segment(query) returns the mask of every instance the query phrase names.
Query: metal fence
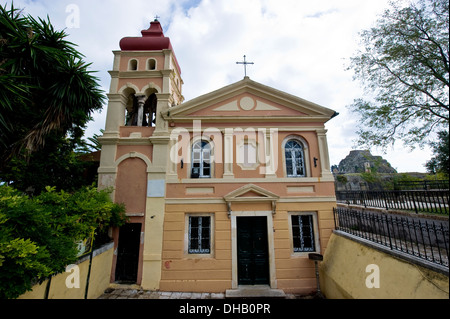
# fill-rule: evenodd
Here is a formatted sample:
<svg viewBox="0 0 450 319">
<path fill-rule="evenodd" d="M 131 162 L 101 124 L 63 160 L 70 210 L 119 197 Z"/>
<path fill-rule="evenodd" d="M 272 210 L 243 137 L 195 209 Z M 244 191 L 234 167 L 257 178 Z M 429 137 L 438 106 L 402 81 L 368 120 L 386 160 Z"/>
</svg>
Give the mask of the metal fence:
<svg viewBox="0 0 450 319">
<path fill-rule="evenodd" d="M 353 235 L 382 245 L 394 250 L 400 251 L 429 261 L 447 267 L 449 266 L 448 260 L 449 240 L 449 229 L 448 222 L 441 222 L 419 219 L 421 218 L 403 217 L 395 216 L 390 214 L 372 213 L 345 208 L 335 208 L 334 213 L 335 225 L 336 229 Z"/>
<path fill-rule="evenodd" d="M 417 213 L 422 212 L 426 213 L 445 214 L 449 215 L 449 190 L 382 190 L 378 191 L 336 191 L 336 198 L 338 202 L 342 202 L 348 204 L 359 205 L 367 207 L 373 207 L 389 209 L 406 210 L 413 211 Z"/>
</svg>

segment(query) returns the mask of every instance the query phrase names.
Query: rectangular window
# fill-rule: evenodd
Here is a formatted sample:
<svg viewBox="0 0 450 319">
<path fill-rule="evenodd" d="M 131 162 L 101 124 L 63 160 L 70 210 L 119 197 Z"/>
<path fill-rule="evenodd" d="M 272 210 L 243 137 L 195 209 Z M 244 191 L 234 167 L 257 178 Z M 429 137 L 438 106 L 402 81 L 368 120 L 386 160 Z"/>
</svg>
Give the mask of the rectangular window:
<svg viewBox="0 0 450 319">
<path fill-rule="evenodd" d="M 303 214 L 299 215 L 291 215 L 292 234 L 293 242 L 293 246 L 294 252 L 313 252 L 316 250 L 315 247 L 314 230 L 313 215 L 309 214 Z"/>
<path fill-rule="evenodd" d="M 211 216 L 189 216 L 188 251 L 189 254 L 211 254 Z"/>
</svg>

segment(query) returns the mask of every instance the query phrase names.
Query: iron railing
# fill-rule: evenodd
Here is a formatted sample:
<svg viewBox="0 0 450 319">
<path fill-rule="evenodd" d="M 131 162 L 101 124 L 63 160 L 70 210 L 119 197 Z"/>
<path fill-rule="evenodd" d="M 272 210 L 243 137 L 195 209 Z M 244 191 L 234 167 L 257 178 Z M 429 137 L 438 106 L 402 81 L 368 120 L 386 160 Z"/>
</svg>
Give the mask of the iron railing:
<svg viewBox="0 0 450 319">
<path fill-rule="evenodd" d="M 433 263 L 449 267 L 448 259 L 449 243 L 449 229 L 448 222 L 442 222 L 434 221 L 418 218 L 398 216 L 388 214 L 364 212 L 352 209 L 338 207 L 334 209 L 334 216 L 336 229 L 353 235 L 382 245 L 392 250 L 395 250 L 427 260 Z"/>
<path fill-rule="evenodd" d="M 449 214 L 449 190 L 413 190 L 407 191 L 403 190 L 382 190 L 378 191 L 336 191 L 336 201 L 348 204 L 359 205 L 366 207 L 374 207 L 388 209 L 413 211 L 416 213 L 420 213 Z"/>
</svg>

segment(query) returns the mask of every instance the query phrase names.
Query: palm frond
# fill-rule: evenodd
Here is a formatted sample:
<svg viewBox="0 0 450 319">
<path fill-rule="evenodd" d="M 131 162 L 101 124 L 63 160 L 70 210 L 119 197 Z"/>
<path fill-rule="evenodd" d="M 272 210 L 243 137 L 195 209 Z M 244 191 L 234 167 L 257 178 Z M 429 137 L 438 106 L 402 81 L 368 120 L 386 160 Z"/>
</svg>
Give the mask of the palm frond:
<svg viewBox="0 0 450 319">
<path fill-rule="evenodd" d="M 30 152 L 37 150 L 44 145 L 46 137 L 51 133 L 57 132 L 65 136 L 69 132 L 78 136 L 86 126 L 91 117 L 93 111 L 101 109 L 104 101 L 104 93 L 100 88 L 98 80 L 89 69 L 90 65 L 83 61 L 84 56 L 76 48 L 76 44 L 67 41 L 67 32 L 55 30 L 48 16 L 44 19 L 25 15 L 11 4 L 10 8 L 0 5 L 0 155 L 0 160 L 5 158 L 7 154 L 25 148 Z M 26 121 L 22 121 L 25 117 L 17 114 L 26 114 Z"/>
</svg>

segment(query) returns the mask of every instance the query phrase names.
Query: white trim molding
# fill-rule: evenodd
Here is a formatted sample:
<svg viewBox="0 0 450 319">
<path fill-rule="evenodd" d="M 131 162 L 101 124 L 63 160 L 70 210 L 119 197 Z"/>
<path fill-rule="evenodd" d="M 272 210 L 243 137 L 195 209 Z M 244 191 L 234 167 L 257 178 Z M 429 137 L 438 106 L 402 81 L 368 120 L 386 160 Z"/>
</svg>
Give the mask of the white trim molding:
<svg viewBox="0 0 450 319">
<path fill-rule="evenodd" d="M 269 257 L 269 271 L 270 289 L 276 289 L 277 287 L 276 273 L 275 258 L 274 235 L 273 218 L 271 211 L 237 211 L 231 213 L 231 230 L 232 252 L 232 289 L 236 289 L 239 287 L 238 282 L 238 267 L 237 234 L 237 217 L 267 217 L 268 259 Z"/>
</svg>

